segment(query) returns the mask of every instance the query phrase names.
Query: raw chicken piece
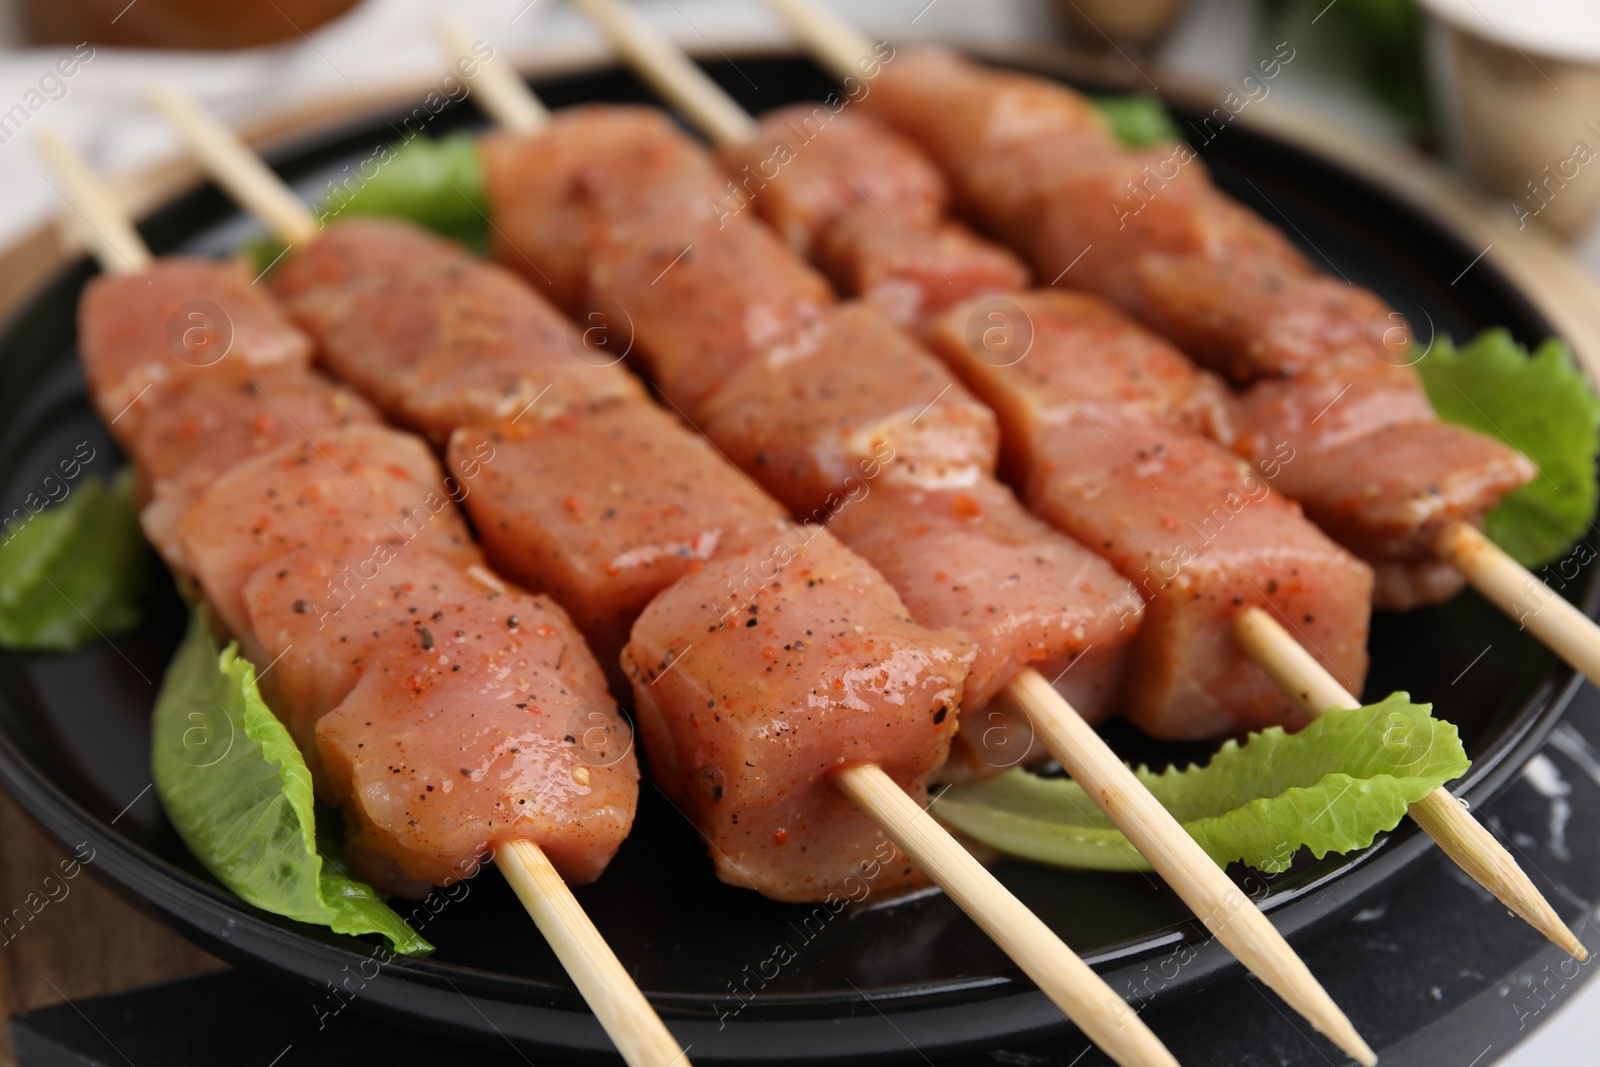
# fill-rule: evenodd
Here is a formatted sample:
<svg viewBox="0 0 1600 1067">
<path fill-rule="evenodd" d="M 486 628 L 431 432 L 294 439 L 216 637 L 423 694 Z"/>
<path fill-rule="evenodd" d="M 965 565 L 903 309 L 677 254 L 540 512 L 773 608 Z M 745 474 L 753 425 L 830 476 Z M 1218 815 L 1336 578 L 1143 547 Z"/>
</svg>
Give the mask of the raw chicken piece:
<svg viewBox="0 0 1600 1067">
<path fill-rule="evenodd" d="M 972 653 L 959 633 L 918 627 L 881 576 L 819 527 L 793 527 L 781 551 L 722 556 L 659 595 L 639 619 L 623 658 L 633 680 L 637 711 L 655 780 L 706 837 L 718 878 L 784 901 L 819 901 L 887 893 L 925 880 L 858 809 L 828 782 L 829 773 L 852 764 L 877 763 L 918 802 L 925 802 L 927 776 L 945 762 Z"/>
<path fill-rule="evenodd" d="M 998 433 L 992 413 L 974 400 L 943 366 L 870 305 L 857 302 L 831 306 L 810 326 L 765 349 L 731 376 L 702 408 L 696 423 L 727 457 L 758 480 L 797 515 L 823 522 L 844 495 L 883 473 L 921 485 L 968 484 L 975 473 L 992 473 L 997 459 Z"/>
<path fill-rule="evenodd" d="M 258 568 L 307 546 L 323 547 L 328 557 L 383 566 L 402 552 L 433 552 L 464 567 L 481 559 L 447 490 L 438 463 L 418 438 L 379 427 L 354 426 L 286 445 L 236 465 L 203 491 L 176 524 L 179 544 L 200 588 L 233 635 L 250 633 L 243 591 L 246 582 Z"/>
<path fill-rule="evenodd" d="M 114 434 L 125 444 L 135 439 L 144 414 L 161 406 L 160 390 L 152 388 L 164 382 L 204 378 L 242 380 L 278 365 L 306 366 L 310 359 L 310 344 L 260 288 L 254 286 L 243 262 L 164 256 L 137 274 L 95 276 L 85 287 L 78 309 L 79 354 L 97 407 Z"/>
<path fill-rule="evenodd" d="M 267 703 L 285 725 L 310 766 L 320 797 L 337 807 L 340 799 L 326 787 L 315 743 L 315 724 L 350 693 L 376 649 L 399 640 L 435 639 L 467 626 L 477 628 L 483 624 L 470 594 L 484 592 L 458 565 L 426 551 L 400 552 L 383 564 L 372 558 L 345 559 L 329 556 L 324 546 L 311 545 L 268 562 L 249 577 L 242 592 L 249 622 L 242 644 L 248 659 L 263 666 L 258 680 Z"/>
<path fill-rule="evenodd" d="M 565 604 L 606 668 L 625 683 L 616 662 L 634 620 L 655 595 L 709 558 L 773 537 L 783 510 L 717 454 L 705 441 L 652 403 L 635 401 L 547 422 L 525 421 L 498 427 L 464 427 L 452 437 L 448 462 L 469 494 L 464 499 L 491 564 L 500 572 Z"/>
<path fill-rule="evenodd" d="M 590 260 L 596 248 L 617 237 L 617 219 L 635 222 L 644 216 L 716 222 L 726 203 L 727 181 L 706 151 L 656 107 L 593 105 L 560 109 L 538 134 L 493 133 L 482 140 L 486 190 L 494 225 L 494 255 L 504 266 L 525 276 L 534 289 L 569 311 L 577 311 L 588 294 Z"/>
<path fill-rule="evenodd" d="M 896 222 L 867 204 L 838 215 L 818 243 L 814 261 L 842 292 L 870 301 L 902 327 L 915 328 L 947 307 L 974 296 L 1007 292 L 1024 287 L 1029 279 L 1027 268 L 1013 254 L 976 236 L 963 225 L 949 221 L 926 223 Z"/>
<path fill-rule="evenodd" d="M 840 509 L 829 529 L 882 573 L 901 594 L 912 617 L 928 626 L 957 628 L 971 640 L 976 653 L 964 690 L 962 742 L 981 745 L 984 719 L 975 717 L 1020 668 L 1033 667 L 1055 682 L 1079 713 L 1095 722 L 1113 710 L 1110 703 L 1119 683 L 1127 647 L 1137 630 L 1144 605 L 1131 585 L 1102 559 L 1025 510 L 1010 490 L 985 477 L 964 488 L 929 491 L 884 480 L 871 486 L 864 496 Z M 988 754 L 994 766 L 1008 766 L 1021 760 L 1015 736 L 994 738 L 1008 751 Z"/>
<path fill-rule="evenodd" d="M 934 223 L 945 213 L 948 197 L 944 178 L 913 144 L 873 118 L 848 109 L 836 112 L 817 104 L 796 104 L 764 113 L 747 142 L 725 146 L 718 155 L 737 192 L 729 210 L 739 210 L 746 201 L 801 255 L 810 258 L 814 245 L 839 215 L 861 206 L 901 223 Z"/>
<path fill-rule="evenodd" d="M 577 884 L 598 878 L 631 828 L 639 781 L 631 731 L 606 690 L 602 674 L 565 613 L 550 600 L 506 588 L 479 569 L 483 581 L 463 578 L 470 603 L 432 627 L 395 627 L 370 650 L 359 680 L 339 706 L 321 718 L 316 727 L 317 748 L 333 794 L 344 798 L 347 855 L 358 871 L 381 888 L 410 897 L 470 876 L 499 843 L 528 839 L 539 845 L 565 880 Z"/>
<path fill-rule="evenodd" d="M 884 66 L 860 105 L 869 113 L 919 144 L 947 175 L 991 154 L 1042 141 L 1063 141 L 1104 149 L 1116 143 L 1100 114 L 1085 97 L 1064 86 L 1040 78 L 983 68 L 948 49 L 925 47 L 901 50 Z"/>
<path fill-rule="evenodd" d="M 675 220 L 640 227 L 629 237 L 594 249 L 589 296 L 597 307 L 619 309 L 638 353 L 645 358 L 659 391 L 680 411 L 691 416 L 728 377 L 757 352 L 813 321 L 833 297 L 827 282 L 797 259 L 769 229 L 752 219 L 738 218 L 721 225 Z"/>
<path fill-rule="evenodd" d="M 507 270 L 473 259 L 460 247 L 401 221 L 357 219 L 331 227 L 319 240 L 286 261 L 273 275 L 273 286 L 291 315 L 319 342 L 320 357 L 334 373 L 367 396 L 395 420 L 443 445 L 454 428 L 467 422 L 549 417 L 566 410 L 645 395 L 636 378 L 607 358 L 584 347 L 573 325 Z"/>
<path fill-rule="evenodd" d="M 1231 399 L 1220 381 L 1197 369 L 1168 343 L 1133 323 L 1114 308 L 1091 295 L 1050 290 L 1034 290 L 963 304 L 932 322 L 926 335 L 930 346 L 998 415 L 1004 442 L 1002 467 L 1010 480 L 1021 485 L 1034 465 L 1042 440 L 1066 425 L 1111 420 L 1167 426 L 1227 441 L 1232 432 Z"/>
<path fill-rule="evenodd" d="M 1027 269 L 1011 253 L 982 241 L 965 228 L 944 218 L 948 198 L 943 176 L 916 146 L 870 116 L 851 110 L 836 112 L 802 103 L 763 114 L 755 134 L 744 143 L 724 147 L 720 158 L 734 185 L 733 215 L 750 205 L 801 255 L 828 274 L 841 291 L 871 301 L 899 325 L 911 326 L 940 309 L 972 295 L 1019 288 L 1027 283 Z"/>
<path fill-rule="evenodd" d="M 1242 385 L 1264 378 L 1299 374 L 1313 368 L 1321 361 L 1349 351 L 1376 362 L 1403 357 L 1410 332 L 1395 327 L 1400 320 L 1376 294 L 1334 278 L 1253 256 L 1222 257 L 1172 256 L 1150 253 L 1139 258 L 1132 273 L 1135 291 L 1123 304 L 1155 329 L 1176 342 L 1197 361 L 1225 373 Z"/>
<path fill-rule="evenodd" d="M 1281 725 L 1294 729 L 1308 720 L 1239 647 L 1231 632 L 1233 618 L 1247 606 L 1265 606 L 1346 688 L 1359 694 L 1367 663 L 1366 647 L 1373 580 L 1371 569 L 1324 536 L 1245 462 L 1206 440 L 1162 428 L 1105 423 L 1067 427 L 1044 438 L 1025 495 L 1032 509 L 1104 556 L 1136 586 L 1147 605 L 1128 669 L 1124 711 L 1129 720 L 1158 739 L 1199 740 Z"/>
<path fill-rule="evenodd" d="M 176 523 L 195 497 L 236 464 L 285 444 L 304 441 L 303 433 L 318 435 L 350 425 L 377 423 L 377 416 L 361 397 L 302 367 L 289 365 L 264 369 L 262 373 L 246 380 L 198 375 L 177 380 L 159 390 L 162 403 L 143 414 L 138 431 L 127 443 L 132 461 L 150 484 L 150 500 L 141 511 L 141 522 L 147 536 L 178 573 L 189 570 L 177 540 Z"/>
<path fill-rule="evenodd" d="M 1461 427 L 1439 422 L 1409 367 L 1393 366 L 1361 351 L 1324 359 L 1312 369 L 1288 379 L 1264 379 L 1242 395 L 1240 420 L 1246 431 L 1234 448 L 1277 477 L 1276 487 L 1302 504 L 1308 517 L 1379 570 L 1374 603 L 1382 609 L 1405 610 L 1448 599 L 1464 586 L 1464 576 L 1436 559 L 1433 546 L 1444 527 L 1458 520 L 1476 525 L 1505 495 L 1537 475 L 1533 464 L 1496 440 Z"/>
<path fill-rule="evenodd" d="M 1282 464 L 1281 488 L 1304 505 L 1307 515 L 1332 536 L 1364 558 L 1388 564 L 1406 563 L 1427 568 L 1436 562 L 1432 548 L 1443 528 L 1458 520 L 1480 525 L 1484 514 L 1512 490 L 1530 481 L 1537 471 L 1528 460 L 1494 440 L 1460 426 L 1440 423 L 1409 423 L 1380 430 L 1345 445 Z M 1388 601 L 1381 606 L 1403 609 L 1418 604 Z"/>
</svg>

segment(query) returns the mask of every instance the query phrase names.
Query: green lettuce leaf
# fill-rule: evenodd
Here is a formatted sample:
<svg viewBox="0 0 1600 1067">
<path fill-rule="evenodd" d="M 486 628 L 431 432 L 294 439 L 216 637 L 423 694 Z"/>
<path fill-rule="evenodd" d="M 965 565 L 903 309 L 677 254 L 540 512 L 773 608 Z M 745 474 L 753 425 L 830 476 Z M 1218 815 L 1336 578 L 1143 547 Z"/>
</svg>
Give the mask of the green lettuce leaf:
<svg viewBox="0 0 1600 1067">
<path fill-rule="evenodd" d="M 464 131 L 436 139 L 419 136 L 378 149 L 374 154 L 330 180 L 313 210 L 319 221 L 327 225 L 355 214 L 404 218 L 460 242 L 481 254 L 487 249 L 489 228 L 488 205 L 477 138 Z M 265 271 L 281 258 L 285 245 L 268 238 L 247 246 L 258 271 Z"/>
<path fill-rule="evenodd" d="M 1394 829 L 1412 803 L 1470 767 L 1454 725 L 1431 717 L 1431 706 L 1415 704 L 1402 692 L 1362 709 L 1332 709 L 1295 735 L 1274 727 L 1239 742 L 1227 741 L 1208 765 L 1153 773 L 1141 767 L 1135 773 L 1221 867 L 1237 860 L 1267 873 L 1286 870 L 1299 848 L 1308 847 L 1316 857 L 1367 847 L 1378 833 Z M 943 822 L 998 850 L 1046 864 L 1101 870 L 1148 870 L 1148 865 L 1075 782 L 1016 769 L 987 781 L 953 787 L 942 793 L 931 809 Z"/>
<path fill-rule="evenodd" d="M 1531 355 L 1503 329 L 1492 329 L 1459 349 L 1441 336 L 1418 364 L 1430 401 L 1441 418 L 1494 436 L 1522 452 L 1541 469 L 1538 477 L 1509 495 L 1486 517 L 1485 533 L 1524 566 L 1536 566 L 1558 557 L 1582 536 L 1596 510 L 1596 436 L 1600 429 L 1600 405 L 1565 344 L 1548 338 Z"/>
<path fill-rule="evenodd" d="M 260 698 L 253 666 L 239 656 L 235 645 L 219 652 L 201 612 L 192 615 L 188 633 L 167 672 L 153 715 L 152 769 L 155 787 L 167 814 L 194 856 L 223 884 L 248 903 L 269 912 L 350 935 L 381 933 L 401 955 L 426 955 L 434 948 L 379 899 L 373 888 L 348 877 L 318 852 L 311 781 L 307 766 L 288 733 Z"/>
<path fill-rule="evenodd" d="M 131 470 L 123 469 L 110 487 L 95 479 L 76 484 L 62 503 L 0 529 L 0 645 L 13 649 L 39 651 L 70 651 L 103 637 L 132 630 L 139 622 L 141 601 L 149 588 L 151 552 L 141 532 L 133 503 Z"/>
<path fill-rule="evenodd" d="M 1099 111 L 1115 135 L 1128 147 L 1141 147 L 1153 144 L 1174 142 L 1182 139 L 1180 132 L 1166 111 L 1159 98 L 1151 94 L 1131 94 L 1116 96 L 1091 96 L 1090 100 Z"/>
</svg>

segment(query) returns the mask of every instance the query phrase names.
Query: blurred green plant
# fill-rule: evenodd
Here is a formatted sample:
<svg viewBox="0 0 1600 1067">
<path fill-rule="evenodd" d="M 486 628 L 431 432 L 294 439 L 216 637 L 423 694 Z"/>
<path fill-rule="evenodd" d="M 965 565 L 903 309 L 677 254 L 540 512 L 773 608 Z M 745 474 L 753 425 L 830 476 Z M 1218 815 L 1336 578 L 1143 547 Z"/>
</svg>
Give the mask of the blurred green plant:
<svg viewBox="0 0 1600 1067">
<path fill-rule="evenodd" d="M 69 651 L 106 636 L 127 632 L 138 624 L 142 601 L 150 589 L 152 553 L 142 534 L 132 500 L 133 470 L 124 468 L 109 487 L 97 479 L 78 484 L 62 502 L 35 514 L 0 545 L 0 646 L 33 651 Z"/>
<path fill-rule="evenodd" d="M 1129 147 L 1142 147 L 1152 144 L 1176 142 L 1183 139 L 1179 129 L 1168 114 L 1159 98 L 1151 93 L 1110 96 L 1089 96 L 1090 100 L 1100 113 L 1119 140 Z"/>
<path fill-rule="evenodd" d="M 1415 137 L 1429 134 L 1432 112 L 1424 47 L 1425 13 L 1410 0 L 1265 0 L 1264 40 L 1289 39 L 1303 58 L 1298 61 L 1359 85 Z"/>
<path fill-rule="evenodd" d="M 480 255 L 487 250 L 489 229 L 488 208 L 477 135 L 461 131 L 436 139 L 420 136 L 381 148 L 341 181 L 329 181 L 329 193 L 312 208 L 318 220 L 329 224 L 347 216 L 386 216 L 406 219 L 462 243 Z M 263 238 L 250 243 L 246 250 L 260 273 L 279 261 L 286 246 L 273 238 Z"/>
</svg>

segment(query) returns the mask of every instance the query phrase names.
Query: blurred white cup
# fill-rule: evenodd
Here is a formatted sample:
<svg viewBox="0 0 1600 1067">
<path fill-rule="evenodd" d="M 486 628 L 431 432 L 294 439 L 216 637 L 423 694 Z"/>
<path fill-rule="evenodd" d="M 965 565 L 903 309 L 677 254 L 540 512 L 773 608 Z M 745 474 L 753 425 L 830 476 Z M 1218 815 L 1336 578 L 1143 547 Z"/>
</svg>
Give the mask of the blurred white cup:
<svg viewBox="0 0 1600 1067">
<path fill-rule="evenodd" d="M 1569 239 L 1587 230 L 1600 208 L 1600 0 L 1420 0 L 1430 14 L 1427 43 L 1430 76 L 1446 153 L 1486 190 L 1509 199 L 1509 210 L 1521 226 L 1540 224 Z"/>
</svg>

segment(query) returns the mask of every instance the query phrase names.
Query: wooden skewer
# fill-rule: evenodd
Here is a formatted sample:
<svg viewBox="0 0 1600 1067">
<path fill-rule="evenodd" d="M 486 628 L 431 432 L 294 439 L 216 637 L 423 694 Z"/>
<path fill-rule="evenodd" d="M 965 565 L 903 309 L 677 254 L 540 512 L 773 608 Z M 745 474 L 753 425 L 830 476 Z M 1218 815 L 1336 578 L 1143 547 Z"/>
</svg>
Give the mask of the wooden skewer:
<svg viewBox="0 0 1600 1067">
<path fill-rule="evenodd" d="M 1051 684 L 1033 668 L 1024 668 L 1007 684 L 1002 697 L 1028 715 L 1040 740 L 1213 934 L 1256 975 L 1344 1051 L 1362 1064 L 1376 1062 L 1374 1053 L 1306 965 L 1256 905 L 1226 875 Z M 652 84 L 671 87 L 670 97 L 683 112 L 718 143 L 727 145 L 734 136 L 753 137 L 754 121 L 677 48 L 618 0 L 579 0 L 585 11 L 597 16 L 615 44 Z M 732 110 L 742 115 L 742 124 L 728 124 L 722 117 Z M 654 66 L 667 53 L 675 61 L 658 69 Z"/>
<path fill-rule="evenodd" d="M 1600 628 L 1467 523 L 1457 522 L 1446 529 L 1436 544 L 1440 558 L 1457 567 L 1475 587 L 1596 684 L 1600 684 Z M 1505 849 L 1441 789 L 1410 809 L 1413 817 L 1466 872 L 1550 940 L 1582 961 L 1587 952 Z M 1358 702 L 1335 683 L 1325 670 L 1263 612 L 1245 612 L 1235 628 L 1244 649 L 1313 716 L 1333 706 L 1358 706 Z M 839 79 L 856 75 L 858 62 L 873 51 L 871 41 L 833 11 L 812 0 L 764 0 L 785 19 L 818 61 Z M 1307 693 L 1321 693 L 1314 706 L 1306 705 Z"/>
<path fill-rule="evenodd" d="M 1591 681 L 1600 684 L 1600 626 L 1494 544 L 1476 528 L 1459 521 L 1446 528 L 1437 542 L 1440 557 L 1460 570 L 1480 593 L 1534 634 L 1544 644 Z"/>
<path fill-rule="evenodd" d="M 1587 959 L 1588 951 L 1559 917 L 1509 853 L 1445 788 L 1440 787 L 1408 809 L 1412 817 L 1452 860 L 1507 907 L 1579 961 Z M 1340 684 L 1278 622 L 1258 607 L 1243 611 L 1235 623 L 1236 638 L 1258 664 L 1313 718 L 1332 708 L 1360 707 L 1360 701 Z"/>
<path fill-rule="evenodd" d="M 1059 939 L 1057 935 L 996 880 L 994 876 L 877 765 L 861 765 L 834 772 L 834 782 L 848 796 L 998 944 L 1083 1031 L 1087 1037 L 1118 1064 L 1177 1064 L 1121 997 Z"/>
<path fill-rule="evenodd" d="M 876 764 L 844 768 L 834 774 L 835 783 L 907 855 L 998 943 L 1083 1032 L 1119 1064 L 1168 1064 L 1176 1061 L 1114 991 L 965 849 Z M 754 128 L 742 109 L 730 101 L 722 116 L 738 115 L 738 124 L 711 118 L 717 129 Z M 629 34 L 640 55 L 655 56 L 663 51 L 648 35 Z M 464 33 L 442 40 L 447 48 L 458 49 L 468 35 Z M 531 96 L 526 86 L 519 81 L 509 88 Z M 679 67 L 699 70 L 685 60 Z M 665 51 L 678 55 L 668 44 Z"/>
<path fill-rule="evenodd" d="M 63 139 L 52 130 L 45 130 L 38 136 L 38 146 L 48 165 L 65 186 L 63 195 L 88 224 L 93 253 L 107 274 L 142 273 L 152 262 L 152 255 L 124 211 L 115 202 L 105 184 L 94 176 L 81 156 Z"/>
<path fill-rule="evenodd" d="M 755 124 L 744 110 L 724 94 L 707 75 L 663 35 L 647 24 L 632 11 L 614 0 L 576 0 L 576 4 L 602 28 L 614 45 L 658 92 L 693 121 L 715 143 L 741 143 L 755 134 Z"/>
<path fill-rule="evenodd" d="M 543 128 L 549 119 L 549 112 L 535 95 L 527 91 L 511 63 L 490 61 L 479 62 L 476 74 L 468 76 L 473 88 L 479 93 L 482 108 L 498 126 L 517 132 L 531 133 Z M 467 26 L 457 18 L 443 18 L 436 25 L 437 33 L 450 55 L 459 59 L 473 56 L 473 39 Z"/>
<path fill-rule="evenodd" d="M 1026 667 L 1008 682 L 1003 696 L 1026 712 L 1044 746 L 1204 924 L 1205 928 L 1271 989 L 1351 1058 L 1370 1067 L 1378 1058 L 1333 999 L 1253 900 L 1244 894 L 1055 688 L 1036 670 Z"/>
<path fill-rule="evenodd" d="M 636 1067 L 670 1067 L 689 1064 L 686 1056 L 540 848 L 530 840 L 504 842 L 495 849 L 496 863 L 627 1063 Z M 246 189 L 259 200 L 250 209 L 272 205 L 269 225 L 285 243 L 297 243 L 316 233 L 314 218 L 226 128 L 212 121 L 188 99 L 164 90 L 162 102 L 192 120 L 196 115 L 207 121 L 184 123 L 179 129 L 187 141 L 209 136 L 208 127 L 220 128 L 230 144 L 214 146 L 202 156 L 215 173 L 244 155 L 256 164 L 231 173 L 223 183 L 231 190 Z M 107 271 L 128 271 L 126 264 L 150 265 L 153 257 L 103 185 L 65 142 L 50 135 L 45 156 L 68 186 L 76 206 L 99 232 L 120 235 L 96 251 Z"/>
<path fill-rule="evenodd" d="M 766 4 L 783 18 L 818 62 L 840 81 L 858 75 L 857 63 L 873 52 L 872 43 L 855 27 L 831 9 L 812 0 L 765 0 Z"/>
<path fill-rule="evenodd" d="M 147 91 L 147 102 L 173 124 L 183 139 L 200 158 L 207 171 L 223 183 L 233 197 L 246 204 L 282 241 L 291 246 L 308 243 L 316 238 L 319 228 L 315 217 L 285 184 L 223 124 L 185 95 L 169 87 L 157 85 Z"/>
<path fill-rule="evenodd" d="M 540 847 L 530 840 L 507 841 L 495 849 L 495 862 L 624 1059 L 630 1065 L 657 1067 L 688 1067 L 687 1050 L 680 1047 Z"/>
</svg>

